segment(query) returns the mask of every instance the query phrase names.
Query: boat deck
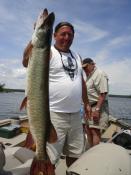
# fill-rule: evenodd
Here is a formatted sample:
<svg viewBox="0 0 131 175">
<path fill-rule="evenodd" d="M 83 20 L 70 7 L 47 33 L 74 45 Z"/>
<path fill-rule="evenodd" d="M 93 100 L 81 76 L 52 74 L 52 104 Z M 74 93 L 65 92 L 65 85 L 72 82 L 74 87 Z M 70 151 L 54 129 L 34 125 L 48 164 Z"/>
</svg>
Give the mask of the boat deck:
<svg viewBox="0 0 131 175">
<path fill-rule="evenodd" d="M 22 152 L 18 150 L 21 149 L 26 138 L 26 131 L 25 133 L 21 133 L 12 138 L 6 138 L 0 137 L 0 141 L 4 144 L 6 148 L 5 150 L 6 160 L 6 164 L 4 168 L 7 171 L 11 171 L 12 173 L 12 175 L 28 175 L 30 170 L 30 166 L 32 161 L 33 155 L 34 157 L 34 152 L 31 153 L 31 158 L 30 155 L 30 150 L 24 150 L 24 153 L 20 153 Z M 130 128 L 130 126 L 125 125 L 114 118 L 110 118 L 110 125 L 106 131 L 102 136 L 103 139 L 107 139 L 111 138 L 113 133 L 115 132 L 119 132 L 121 129 L 122 128 Z M 66 166 L 65 159 L 60 159 L 56 167 L 56 175 L 66 175 L 66 171 L 67 167 Z M 24 126 L 26 128 L 28 128 L 28 121 L 23 120 L 21 124 L 21 126 L 24 130 Z M 128 151 L 129 155 L 131 155 L 131 151 L 129 149 Z M 21 159 L 21 155 L 24 159 L 23 163 L 21 160 Z M 29 152 L 29 159 L 27 159 L 28 155 Z M 20 155 L 20 159 L 18 155 L 20 154 Z M 6 122 L 5 120 L 4 122 Z M 7 122 L 9 122 L 8 120 Z M 15 120 L 14 122 L 16 122 Z M 25 147 L 24 149 L 26 149 Z M 18 156 L 18 159 L 17 157 Z"/>
<path fill-rule="evenodd" d="M 0 141 L 4 144 L 6 148 L 11 147 L 18 146 L 19 144 L 19 146 L 23 144 L 25 140 L 27 134 L 26 133 L 22 133 L 10 139 L 0 137 Z"/>
</svg>

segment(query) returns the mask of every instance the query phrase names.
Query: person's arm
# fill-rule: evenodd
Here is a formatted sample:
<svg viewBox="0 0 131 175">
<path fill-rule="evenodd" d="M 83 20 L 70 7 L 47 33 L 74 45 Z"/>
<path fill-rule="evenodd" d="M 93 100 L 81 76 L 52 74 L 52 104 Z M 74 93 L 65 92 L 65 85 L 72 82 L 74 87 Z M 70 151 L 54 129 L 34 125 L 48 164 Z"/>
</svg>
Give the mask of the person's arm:
<svg viewBox="0 0 131 175">
<path fill-rule="evenodd" d="M 106 96 L 107 93 L 101 93 L 98 98 L 98 100 L 97 104 L 92 112 L 91 117 L 92 115 L 93 120 L 96 122 L 98 122 L 100 118 L 100 114 L 102 106 L 105 100 Z"/>
<path fill-rule="evenodd" d="M 108 88 L 109 90 L 108 85 L 108 79 L 107 75 L 103 72 L 102 72 L 99 83 L 100 84 L 95 87 L 97 87 L 99 92 L 100 92 L 97 103 L 96 108 L 95 106 L 94 110 L 92 114 L 92 116 L 95 120 L 96 117 L 96 120 L 99 120 L 100 116 L 101 109 L 103 105 L 104 101 L 105 103 L 106 96 L 108 92 Z"/>
<path fill-rule="evenodd" d="M 23 58 L 22 63 L 24 67 L 27 67 L 28 65 L 29 58 L 31 54 L 33 46 L 31 43 L 31 40 L 26 47 L 23 54 Z"/>
<path fill-rule="evenodd" d="M 101 93 L 99 96 L 98 101 L 96 107 L 97 110 L 98 108 L 98 111 L 102 109 L 101 108 L 105 100 L 106 96 L 107 93 Z"/>
<path fill-rule="evenodd" d="M 87 93 L 87 90 L 85 81 L 82 75 L 82 97 L 84 105 L 85 115 L 86 113 L 86 118 L 90 118 L 91 116 L 91 108 L 89 104 Z"/>
</svg>

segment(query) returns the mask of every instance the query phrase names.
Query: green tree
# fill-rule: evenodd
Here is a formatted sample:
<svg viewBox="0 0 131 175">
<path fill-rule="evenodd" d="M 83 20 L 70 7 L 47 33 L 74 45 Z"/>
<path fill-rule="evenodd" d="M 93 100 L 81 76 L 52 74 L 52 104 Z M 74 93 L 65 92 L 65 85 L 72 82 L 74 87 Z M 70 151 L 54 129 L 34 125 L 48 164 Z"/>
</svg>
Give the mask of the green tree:
<svg viewBox="0 0 131 175">
<path fill-rule="evenodd" d="M 0 83 L 0 92 L 3 92 L 4 90 L 4 88 L 5 84 Z"/>
</svg>

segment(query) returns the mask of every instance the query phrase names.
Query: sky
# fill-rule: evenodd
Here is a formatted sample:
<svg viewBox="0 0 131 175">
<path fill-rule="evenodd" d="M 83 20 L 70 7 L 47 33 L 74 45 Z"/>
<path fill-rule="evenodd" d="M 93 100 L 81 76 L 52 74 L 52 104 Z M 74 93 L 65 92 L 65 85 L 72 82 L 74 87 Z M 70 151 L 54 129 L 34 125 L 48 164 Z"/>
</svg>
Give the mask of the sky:
<svg viewBox="0 0 131 175">
<path fill-rule="evenodd" d="M 75 37 L 71 49 L 79 53 L 82 58 L 89 57 L 93 59 L 98 67 L 106 72 L 109 78 L 109 94 L 131 95 L 131 0 L 62 0 L 0 0 L 0 83 L 5 83 L 5 87 L 9 88 L 18 89 L 25 89 L 26 85 L 26 68 L 23 67 L 22 62 L 22 58 L 24 49 L 26 45 L 31 38 L 33 31 L 33 25 L 38 15 L 42 9 L 47 8 L 49 12 L 55 12 L 55 21 L 54 28 L 57 23 L 62 21 L 66 21 L 70 22 L 74 25 L 75 31 Z"/>
</svg>

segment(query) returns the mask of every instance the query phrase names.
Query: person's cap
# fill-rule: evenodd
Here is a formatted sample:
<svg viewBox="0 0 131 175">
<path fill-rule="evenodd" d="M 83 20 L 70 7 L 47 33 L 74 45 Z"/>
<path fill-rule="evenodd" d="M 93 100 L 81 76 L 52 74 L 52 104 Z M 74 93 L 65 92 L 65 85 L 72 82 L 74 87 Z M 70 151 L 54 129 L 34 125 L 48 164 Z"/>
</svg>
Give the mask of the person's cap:
<svg viewBox="0 0 131 175">
<path fill-rule="evenodd" d="M 57 24 L 54 30 L 56 33 L 61 27 L 65 26 L 69 26 L 72 30 L 74 34 L 74 28 L 72 24 L 68 22 L 61 22 Z"/>
<path fill-rule="evenodd" d="M 95 64 L 93 60 L 90 58 L 85 58 L 82 62 L 82 66 L 83 68 L 87 66 L 87 64 Z"/>
</svg>

